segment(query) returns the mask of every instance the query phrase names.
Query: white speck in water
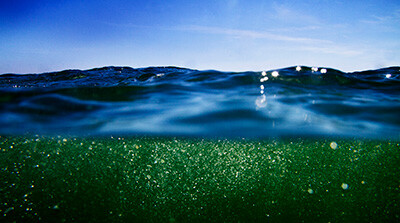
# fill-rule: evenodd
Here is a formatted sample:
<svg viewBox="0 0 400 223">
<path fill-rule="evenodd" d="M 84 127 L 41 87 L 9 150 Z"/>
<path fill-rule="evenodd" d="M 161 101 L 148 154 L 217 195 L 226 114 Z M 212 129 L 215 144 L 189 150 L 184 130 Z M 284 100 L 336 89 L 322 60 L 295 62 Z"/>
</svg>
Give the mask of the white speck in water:
<svg viewBox="0 0 400 223">
<path fill-rule="evenodd" d="M 345 183 L 341 183 L 343 184 L 341 186 L 343 190 L 347 190 L 349 187 L 349 185 Z"/>
<path fill-rule="evenodd" d="M 260 85 L 260 89 L 263 90 L 264 90 L 264 85 Z"/>
<path fill-rule="evenodd" d="M 264 77 L 260 79 L 260 82 L 264 82 L 268 80 L 268 77 Z"/>
<path fill-rule="evenodd" d="M 274 77 L 278 77 L 279 75 L 278 71 L 273 71 L 271 75 Z"/>
<path fill-rule="evenodd" d="M 391 74 L 386 74 L 386 78 L 390 78 L 391 76 Z"/>
<path fill-rule="evenodd" d="M 261 96 L 257 98 L 255 103 L 258 108 L 262 108 L 267 106 L 266 96 L 264 94 L 262 95 Z"/>
<path fill-rule="evenodd" d="M 323 68 L 323 70 L 322 68 L 320 72 L 323 74 L 327 73 L 327 69 Z"/>
<path fill-rule="evenodd" d="M 330 146 L 332 149 L 336 149 L 338 145 L 337 144 L 336 142 L 332 142 L 331 141 Z"/>
<path fill-rule="evenodd" d="M 263 70 L 261 74 L 263 75 L 261 76 L 266 76 L 268 74 L 264 71 Z"/>
<path fill-rule="evenodd" d="M 14 207 L 11 207 L 7 209 L 4 211 L 4 214 L 8 214 L 7 213 L 14 210 Z"/>
<path fill-rule="evenodd" d="M 307 190 L 309 194 L 313 194 L 314 193 L 313 189 L 310 188 Z"/>
<path fill-rule="evenodd" d="M 297 72 L 301 71 L 302 68 L 299 66 L 297 66 L 296 69 L 296 71 L 299 71 Z"/>
<path fill-rule="evenodd" d="M 317 72 L 318 70 L 318 68 L 317 67 L 313 67 L 311 68 L 312 72 Z"/>
</svg>

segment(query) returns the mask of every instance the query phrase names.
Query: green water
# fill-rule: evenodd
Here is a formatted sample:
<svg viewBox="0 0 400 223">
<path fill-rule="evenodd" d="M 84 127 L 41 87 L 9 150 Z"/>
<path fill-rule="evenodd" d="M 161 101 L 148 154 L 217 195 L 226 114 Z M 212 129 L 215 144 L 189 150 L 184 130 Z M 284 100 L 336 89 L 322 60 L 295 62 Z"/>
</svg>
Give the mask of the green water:
<svg viewBox="0 0 400 223">
<path fill-rule="evenodd" d="M 114 137 L 73 138 L 28 136 L 21 137 L 1 136 L 0 141 L 0 222 L 36 222 L 40 220 L 44 222 L 207 222 L 394 222 L 400 221 L 400 141 L 330 138 L 295 138 L 259 140 L 239 139 L 221 140 L 213 139 L 137 137 L 120 138 Z"/>
</svg>

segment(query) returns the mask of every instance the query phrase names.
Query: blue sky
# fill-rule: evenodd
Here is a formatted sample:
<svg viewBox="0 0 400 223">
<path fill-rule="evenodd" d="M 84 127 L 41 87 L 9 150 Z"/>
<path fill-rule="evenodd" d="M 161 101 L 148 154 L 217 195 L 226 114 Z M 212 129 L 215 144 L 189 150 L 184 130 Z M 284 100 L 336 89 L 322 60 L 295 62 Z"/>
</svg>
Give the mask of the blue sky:
<svg viewBox="0 0 400 223">
<path fill-rule="evenodd" d="M 332 67 L 346 71 L 363 70 L 395 65 L 400 65 L 400 0 L 357 0 L 353 1 L 319 0 L 286 1 L 226 0 L 172 0 L 168 1 L 156 0 L 53 0 L 9 0 L 0 2 L 0 73 L 36 73 L 68 69 L 85 69 L 112 65 L 117 66 L 145 67 L 150 66 L 178 66 L 199 69 L 214 69 L 228 71 L 259 70 L 267 70 L 297 65 Z"/>
</svg>

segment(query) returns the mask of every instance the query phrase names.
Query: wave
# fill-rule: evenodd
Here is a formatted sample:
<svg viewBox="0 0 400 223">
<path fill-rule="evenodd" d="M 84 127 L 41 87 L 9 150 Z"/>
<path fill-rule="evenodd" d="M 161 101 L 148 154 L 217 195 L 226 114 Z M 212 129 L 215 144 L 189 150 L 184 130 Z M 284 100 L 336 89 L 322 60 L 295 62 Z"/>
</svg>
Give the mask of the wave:
<svg viewBox="0 0 400 223">
<path fill-rule="evenodd" d="M 141 68 L 119 67 L 106 67 L 87 70 L 69 70 L 39 74 L 0 74 L 0 134 L 42 133 L 105 134 L 123 133 L 130 134 L 261 137 L 289 135 L 330 135 L 380 137 L 400 137 L 400 67 L 391 67 L 375 70 L 347 73 L 335 69 L 295 66 L 276 70 L 254 72 L 224 72 L 212 70 L 203 71 L 176 67 L 155 67 Z"/>
</svg>

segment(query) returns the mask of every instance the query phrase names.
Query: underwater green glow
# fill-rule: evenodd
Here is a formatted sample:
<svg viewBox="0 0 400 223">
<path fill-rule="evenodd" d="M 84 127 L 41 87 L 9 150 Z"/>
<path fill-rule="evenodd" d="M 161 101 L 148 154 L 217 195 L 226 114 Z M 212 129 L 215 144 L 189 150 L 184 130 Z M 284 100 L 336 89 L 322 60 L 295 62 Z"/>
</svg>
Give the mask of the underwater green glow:
<svg viewBox="0 0 400 223">
<path fill-rule="evenodd" d="M 218 139 L 143 137 L 118 138 L 114 137 L 88 137 L 84 138 L 24 136 L 2 136 L 0 142 L 0 169 L 1 173 L 0 196 L 0 222 L 44 221 L 69 222 L 74 221 L 87 222 L 155 222 L 220 221 L 233 222 L 244 221 L 341 222 L 392 222 L 400 220 L 399 141 L 359 139 L 323 138 L 289 138 L 258 140 L 240 139 Z"/>
</svg>

